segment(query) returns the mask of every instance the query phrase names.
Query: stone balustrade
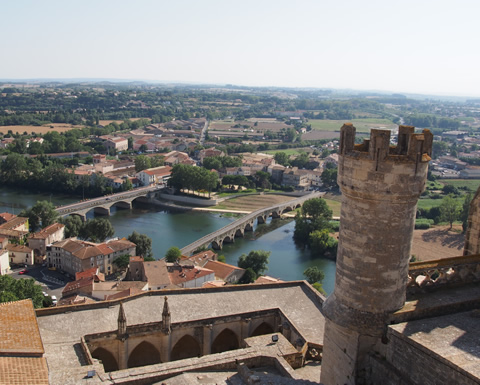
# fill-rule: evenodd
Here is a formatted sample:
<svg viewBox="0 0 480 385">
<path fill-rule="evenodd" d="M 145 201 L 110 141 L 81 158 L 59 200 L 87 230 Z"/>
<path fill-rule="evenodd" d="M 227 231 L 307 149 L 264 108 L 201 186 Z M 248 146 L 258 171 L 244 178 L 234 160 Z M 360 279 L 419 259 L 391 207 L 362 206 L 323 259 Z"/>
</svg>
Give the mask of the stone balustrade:
<svg viewBox="0 0 480 385">
<path fill-rule="evenodd" d="M 410 264 L 408 275 L 407 294 L 412 294 L 432 290 L 451 285 L 459 285 L 480 282 L 480 255 L 471 255 L 469 256 L 462 256 L 425 262 L 416 262 Z"/>
</svg>

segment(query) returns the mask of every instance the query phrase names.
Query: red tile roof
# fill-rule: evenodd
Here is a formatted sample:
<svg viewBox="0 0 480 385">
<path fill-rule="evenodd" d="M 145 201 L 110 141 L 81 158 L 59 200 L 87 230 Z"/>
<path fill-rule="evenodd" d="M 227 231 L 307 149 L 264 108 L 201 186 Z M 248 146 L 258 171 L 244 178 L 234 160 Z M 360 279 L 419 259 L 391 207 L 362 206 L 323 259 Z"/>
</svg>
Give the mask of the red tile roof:
<svg viewBox="0 0 480 385">
<path fill-rule="evenodd" d="M 0 223 L 4 223 L 16 217 L 16 215 L 6 212 L 2 213 L 0 213 Z"/>
<path fill-rule="evenodd" d="M 29 237 L 29 238 L 34 239 L 45 239 L 49 236 L 56 233 L 58 231 L 65 227 L 65 225 L 59 223 L 55 223 L 51 225 L 46 227 L 38 232 Z"/>
<path fill-rule="evenodd" d="M 15 216 L 15 217 L 0 225 L 1 230 L 2 229 L 11 230 L 17 230 L 17 228 L 23 226 L 28 220 L 28 218 L 24 217 Z"/>
<path fill-rule="evenodd" d="M 33 250 L 28 247 L 23 245 L 13 244 L 9 243 L 8 245 L 7 243 L 6 249 L 10 252 L 16 252 L 31 253 L 32 251 Z"/>
<path fill-rule="evenodd" d="M 49 385 L 48 370 L 45 357 L 0 357 L 0 384 L 19 385 Z"/>
<path fill-rule="evenodd" d="M 172 168 L 169 166 L 162 166 L 162 167 L 151 169 L 144 170 L 145 173 L 149 175 L 153 175 L 160 176 L 170 175 L 171 173 Z"/>
<path fill-rule="evenodd" d="M 214 273 L 213 271 L 205 268 L 200 267 L 196 267 L 190 268 L 182 266 L 181 270 L 175 270 L 168 273 L 170 280 L 170 282 L 174 285 L 180 286 L 182 284 Z"/>
<path fill-rule="evenodd" d="M 273 277 L 267 276 L 261 276 L 253 283 L 258 284 L 267 284 L 272 283 L 285 282 L 281 280 Z"/>
<path fill-rule="evenodd" d="M 206 268 L 214 271 L 215 272 L 215 276 L 224 280 L 225 280 L 234 272 L 238 270 L 243 271 L 244 269 L 218 261 L 208 261 L 205 265 Z"/>
<path fill-rule="evenodd" d="M 75 281 L 67 283 L 62 292 L 62 296 L 66 296 L 70 295 L 74 293 L 77 294 L 77 290 L 84 288 L 86 288 L 91 287 L 89 291 L 93 291 L 93 285 L 94 281 L 93 277 L 86 277 Z"/>
<path fill-rule="evenodd" d="M 29 299 L 19 301 L 0 304 L 0 354 L 16 355 L 20 354 L 22 355 L 39 356 L 43 355 L 44 350 L 38 327 L 37 321 L 32 301 Z"/>
</svg>

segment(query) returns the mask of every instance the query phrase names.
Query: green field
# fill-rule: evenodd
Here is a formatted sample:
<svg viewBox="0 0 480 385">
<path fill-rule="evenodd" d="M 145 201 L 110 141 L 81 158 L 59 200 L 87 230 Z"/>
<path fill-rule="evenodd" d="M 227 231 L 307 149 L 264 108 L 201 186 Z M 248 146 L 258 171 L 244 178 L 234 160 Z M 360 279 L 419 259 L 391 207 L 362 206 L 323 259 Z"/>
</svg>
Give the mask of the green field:
<svg viewBox="0 0 480 385">
<path fill-rule="evenodd" d="M 369 132 L 373 128 L 381 128 L 392 129 L 398 126 L 391 121 L 387 119 L 382 119 L 370 118 L 368 119 L 354 119 L 350 122 L 357 128 L 357 132 Z M 311 124 L 314 130 L 327 131 L 339 131 L 343 124 L 348 121 L 342 120 L 320 120 L 312 119 L 308 121 L 308 124 Z"/>
<path fill-rule="evenodd" d="M 325 199 L 326 202 L 330 209 L 331 209 L 333 213 L 333 217 L 338 217 L 340 216 L 341 206 L 341 202 L 329 199 Z"/>
<path fill-rule="evenodd" d="M 288 156 L 295 155 L 295 156 L 299 155 L 303 152 L 307 152 L 307 150 L 311 150 L 308 146 L 307 148 L 303 148 L 287 149 L 282 149 L 272 150 L 262 151 L 262 153 L 270 154 L 274 154 L 278 152 L 283 152 L 287 154 Z"/>
<path fill-rule="evenodd" d="M 442 202 L 442 199 L 421 198 L 418 202 L 417 206 L 418 208 L 427 209 L 431 209 L 429 208 L 440 206 Z M 464 200 L 464 196 L 454 198 L 459 206 L 460 208 L 463 204 Z"/>
<path fill-rule="evenodd" d="M 476 179 L 472 180 L 473 179 L 442 179 L 437 181 L 441 183 L 444 185 L 450 184 L 458 188 L 465 187 L 467 187 L 470 191 L 475 192 L 476 192 L 480 185 L 480 180 Z"/>
</svg>

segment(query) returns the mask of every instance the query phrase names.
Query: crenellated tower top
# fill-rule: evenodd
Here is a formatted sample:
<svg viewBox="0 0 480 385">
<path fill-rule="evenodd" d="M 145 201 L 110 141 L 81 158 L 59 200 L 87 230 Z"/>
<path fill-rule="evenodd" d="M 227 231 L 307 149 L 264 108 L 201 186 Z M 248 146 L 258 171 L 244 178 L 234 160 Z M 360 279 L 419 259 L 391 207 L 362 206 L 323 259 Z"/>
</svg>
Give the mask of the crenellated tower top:
<svg viewBox="0 0 480 385">
<path fill-rule="evenodd" d="M 425 178 L 432 151 L 433 135 L 429 130 L 425 130 L 421 133 L 414 133 L 414 127 L 408 126 L 399 126 L 398 142 L 396 146 L 390 144 L 391 132 L 387 130 L 372 130 L 369 139 L 365 139 L 362 144 L 355 144 L 355 128 L 350 122 L 341 127 L 339 157 L 338 182 L 343 194 L 377 200 L 390 200 L 394 197 L 399 200 L 416 200 L 424 190 L 425 184 Z"/>
<path fill-rule="evenodd" d="M 364 139 L 363 144 L 355 144 L 355 139 L 356 129 L 352 123 L 347 123 L 342 126 L 340 136 L 340 147 L 339 154 L 377 161 L 395 161 L 428 162 L 431 158 L 433 139 L 433 134 L 427 129 L 420 133 L 415 134 L 413 126 L 399 126 L 397 145 L 395 146 L 390 145 L 391 131 L 374 129 L 371 131 L 369 139 Z"/>
</svg>

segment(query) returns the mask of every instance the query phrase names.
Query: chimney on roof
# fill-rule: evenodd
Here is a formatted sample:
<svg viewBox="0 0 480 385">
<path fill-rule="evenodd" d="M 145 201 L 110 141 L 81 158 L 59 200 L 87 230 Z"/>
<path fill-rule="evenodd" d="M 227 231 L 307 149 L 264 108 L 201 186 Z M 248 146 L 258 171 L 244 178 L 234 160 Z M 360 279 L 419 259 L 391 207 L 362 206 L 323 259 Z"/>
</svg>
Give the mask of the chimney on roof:
<svg viewBox="0 0 480 385">
<path fill-rule="evenodd" d="M 164 298 L 164 305 L 162 313 L 162 330 L 164 334 L 170 334 L 171 330 L 171 316 L 168 303 L 168 299 L 166 295 Z"/>
<path fill-rule="evenodd" d="M 123 303 L 120 303 L 120 306 L 118 318 L 118 323 L 117 338 L 123 341 L 128 337 L 127 335 L 126 328 L 127 326 L 126 321 L 126 317 L 125 312 L 123 307 Z"/>
</svg>

